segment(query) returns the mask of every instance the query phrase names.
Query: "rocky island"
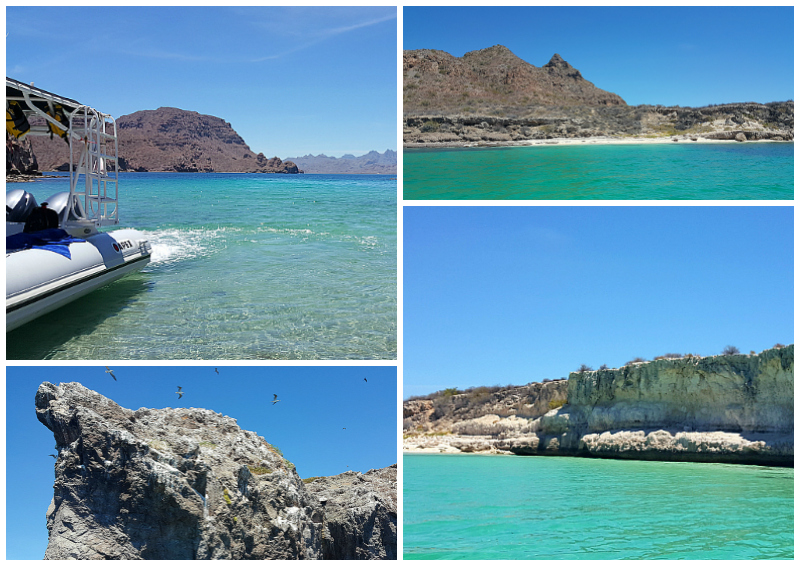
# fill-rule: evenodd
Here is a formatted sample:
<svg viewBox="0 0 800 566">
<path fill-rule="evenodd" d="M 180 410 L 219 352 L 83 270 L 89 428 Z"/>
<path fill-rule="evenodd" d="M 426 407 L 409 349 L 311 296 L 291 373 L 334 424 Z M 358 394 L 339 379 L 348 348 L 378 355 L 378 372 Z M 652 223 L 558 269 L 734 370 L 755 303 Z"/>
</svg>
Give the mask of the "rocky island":
<svg viewBox="0 0 800 566">
<path fill-rule="evenodd" d="M 431 452 L 476 452 L 516 454 L 738 463 L 793 467 L 793 346 L 778 346 L 757 354 L 735 354 L 705 357 L 691 355 L 632 362 L 621 368 L 574 371 L 565 379 L 500 389 L 477 388 L 465 393 L 447 390 L 429 398 L 406 400 L 403 407 L 404 450 Z"/>
<path fill-rule="evenodd" d="M 303 173 L 294 163 L 254 153 L 228 122 L 220 118 L 176 108 L 163 107 L 156 110 L 145 110 L 122 116 L 117 119 L 119 142 L 120 171 L 153 172 L 236 172 L 259 173 Z M 32 149 L 35 154 L 40 171 L 69 170 L 69 147 L 63 140 L 36 136 L 31 138 Z"/>
<path fill-rule="evenodd" d="M 56 443 L 54 497 L 47 512 L 48 544 L 44 559 L 397 559 L 397 502 L 396 467 L 301 480 L 291 462 L 258 434 L 240 429 L 235 419 L 204 409 L 126 409 L 78 383 L 53 384 L 45 382 L 38 389 L 35 400 L 37 419 L 53 432 Z"/>
<path fill-rule="evenodd" d="M 644 105 L 630 106 L 618 95 L 598 88 L 556 53 L 544 67 L 536 67 L 520 59 L 504 46 L 496 46 L 467 53 L 461 59 L 438 50 L 416 50 L 403 52 L 403 77 L 404 147 L 446 147 L 607 142 L 618 143 L 732 141 L 793 141 L 793 101 L 764 104 L 752 103 L 724 104 L 697 108 Z"/>
</svg>

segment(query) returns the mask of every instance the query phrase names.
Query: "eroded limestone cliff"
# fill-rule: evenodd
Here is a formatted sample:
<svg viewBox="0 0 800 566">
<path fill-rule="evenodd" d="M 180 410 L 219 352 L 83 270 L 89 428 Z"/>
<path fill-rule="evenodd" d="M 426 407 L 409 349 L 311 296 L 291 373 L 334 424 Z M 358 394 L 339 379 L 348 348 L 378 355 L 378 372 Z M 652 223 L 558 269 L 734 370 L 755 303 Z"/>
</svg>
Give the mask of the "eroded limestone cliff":
<svg viewBox="0 0 800 566">
<path fill-rule="evenodd" d="M 409 450 L 462 451 L 503 451 L 512 453 L 646 459 L 793 465 L 793 350 L 792 346 L 769 349 L 757 355 L 726 355 L 701 358 L 694 356 L 631 364 L 621 368 L 571 373 L 567 382 L 566 404 L 537 417 L 491 413 L 492 406 L 475 407 L 469 417 L 456 422 L 443 422 L 428 426 L 434 433 L 414 429 L 414 420 L 406 419 L 404 448 Z M 404 403 L 404 410 L 417 413 L 420 401 Z"/>
<path fill-rule="evenodd" d="M 38 389 L 35 402 L 38 419 L 53 432 L 58 453 L 55 468 L 54 496 L 46 517 L 50 535 L 45 559 L 321 559 L 362 558 L 383 559 L 396 557 L 396 467 L 315 479 L 309 492 L 290 462 L 276 449 L 255 433 L 238 428 L 235 419 L 204 409 L 126 409 L 75 382 L 57 385 L 45 382 Z M 359 487 L 348 490 L 342 486 L 343 482 Z"/>
</svg>

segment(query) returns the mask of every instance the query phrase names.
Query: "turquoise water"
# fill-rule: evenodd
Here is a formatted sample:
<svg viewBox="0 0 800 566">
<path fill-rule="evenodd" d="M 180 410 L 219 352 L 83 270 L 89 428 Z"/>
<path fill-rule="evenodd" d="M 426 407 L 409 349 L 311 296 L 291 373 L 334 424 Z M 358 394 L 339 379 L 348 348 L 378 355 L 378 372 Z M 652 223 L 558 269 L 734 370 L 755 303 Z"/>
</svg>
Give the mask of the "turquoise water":
<svg viewBox="0 0 800 566">
<path fill-rule="evenodd" d="M 582 458 L 412 454 L 403 456 L 403 559 L 793 559 L 793 469 L 717 464 L 607 460 Z"/>
<path fill-rule="evenodd" d="M 153 246 L 152 262 L 141 273 L 126 277 L 7 335 L 8 359 L 76 359 L 93 360 L 158 359 L 395 359 L 397 355 L 396 262 L 397 184 L 391 176 L 368 175 L 182 174 L 134 173 L 120 175 L 121 225 L 145 231 Z M 44 180 L 11 187 L 22 187 L 34 194 L 39 202 L 65 187 L 62 180 Z"/>
<path fill-rule="evenodd" d="M 403 175 L 404 199 L 681 199 L 704 200 L 737 199 L 793 199 L 794 164 L 793 159 L 793 143 L 748 143 L 742 144 L 688 144 L 540 146 L 527 147 L 418 150 L 403 149 Z"/>
</svg>

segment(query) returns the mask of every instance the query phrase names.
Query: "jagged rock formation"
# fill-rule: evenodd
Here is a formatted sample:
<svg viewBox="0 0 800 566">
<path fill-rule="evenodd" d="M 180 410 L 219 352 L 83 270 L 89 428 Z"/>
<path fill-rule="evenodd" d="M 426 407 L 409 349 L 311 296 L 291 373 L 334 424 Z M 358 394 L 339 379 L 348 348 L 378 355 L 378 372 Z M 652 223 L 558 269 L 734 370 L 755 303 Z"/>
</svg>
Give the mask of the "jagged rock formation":
<svg viewBox="0 0 800 566">
<path fill-rule="evenodd" d="M 392 150 L 386 150 L 383 154 L 373 151 L 358 157 L 348 154 L 339 158 L 329 157 L 323 154 L 315 156 L 309 154 L 301 157 L 291 157 L 287 159 L 297 164 L 305 173 L 318 174 L 384 174 L 397 175 L 397 153 Z"/>
<path fill-rule="evenodd" d="M 32 150 L 30 140 L 26 138 L 21 140 L 11 137 L 7 132 L 6 137 L 6 176 L 34 175 L 39 173 L 37 159 Z"/>
<path fill-rule="evenodd" d="M 53 500 L 46 514 L 50 536 L 45 559 L 312 559 L 349 557 L 337 554 L 343 548 L 361 558 L 384 558 L 396 554 L 396 549 L 380 546 L 396 544 L 396 496 L 393 516 L 385 493 L 389 488 L 382 484 L 379 494 L 369 489 L 370 481 L 341 504 L 345 511 L 329 513 L 317 494 L 309 492 L 291 464 L 258 434 L 240 429 L 234 419 L 203 409 L 126 409 L 75 382 L 57 385 L 44 382 L 36 393 L 36 417 L 53 432 L 58 452 Z M 333 500 L 337 478 L 324 478 L 319 490 Z M 339 524 L 339 513 L 350 513 L 351 529 L 328 529 L 331 523 Z M 358 538 L 357 525 L 368 524 L 382 535 L 365 534 Z M 386 485 L 396 468 L 365 473 L 386 476 Z M 359 474 L 345 474 L 354 482 L 361 482 Z M 374 511 L 383 505 L 387 508 L 382 514 Z"/>
<path fill-rule="evenodd" d="M 423 50 L 403 51 L 403 103 L 404 115 L 435 111 L 448 115 L 474 109 L 527 105 L 562 106 L 584 105 L 589 106 L 625 106 L 624 100 L 617 95 L 597 88 L 557 54 L 543 67 L 538 68 L 520 59 L 504 46 L 498 45 L 492 47 L 467 53 L 460 59 L 440 50 Z"/>
<path fill-rule="evenodd" d="M 146 110 L 118 117 L 120 171 L 183 172 L 244 172 L 267 173 L 303 173 L 294 163 L 274 157 L 269 159 L 262 154 L 256 155 L 228 123 L 220 118 L 175 108 L 163 107 L 156 110 Z M 62 139 L 32 138 L 33 148 L 39 160 L 41 171 L 68 170 L 69 155 L 68 146 Z"/>
<path fill-rule="evenodd" d="M 305 486 L 324 503 L 325 514 L 322 536 L 322 559 L 359 559 L 376 558 L 397 560 L 397 481 L 396 464 L 388 468 L 370 471 L 364 474 L 351 471 L 337 476 L 316 478 Z"/>
<path fill-rule="evenodd" d="M 464 421 L 434 426 L 430 429 L 453 433 L 433 440 L 412 429 L 413 421 L 404 424 L 404 449 L 431 449 L 439 451 L 501 451 L 514 453 L 666 460 L 704 461 L 793 466 L 793 345 L 766 350 L 758 355 L 725 355 L 702 358 L 693 356 L 632 364 L 621 368 L 569 374 L 566 404 L 537 418 L 505 417 L 476 406 Z M 403 405 L 411 412 L 420 412 L 408 402 Z"/>
<path fill-rule="evenodd" d="M 793 101 L 764 104 L 749 103 L 720 105 L 697 108 L 652 106 L 582 107 L 504 107 L 496 109 L 496 115 L 478 114 L 438 114 L 430 112 L 404 116 L 404 147 L 460 146 L 488 144 L 515 145 L 530 140 L 547 140 L 565 138 L 613 137 L 622 139 L 634 137 L 665 137 L 696 141 L 700 138 L 712 140 L 735 140 L 739 134 L 746 140 L 793 141 L 794 107 Z"/>
</svg>

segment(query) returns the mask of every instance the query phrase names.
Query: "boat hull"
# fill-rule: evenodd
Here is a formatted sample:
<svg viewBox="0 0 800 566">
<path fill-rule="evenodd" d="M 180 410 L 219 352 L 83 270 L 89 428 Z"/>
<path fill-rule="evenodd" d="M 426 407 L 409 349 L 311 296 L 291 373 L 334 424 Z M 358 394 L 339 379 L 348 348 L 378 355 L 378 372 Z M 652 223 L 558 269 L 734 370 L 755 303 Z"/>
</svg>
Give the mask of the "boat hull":
<svg viewBox="0 0 800 566">
<path fill-rule="evenodd" d="M 106 233 L 99 233 L 89 237 L 83 242 L 69 244 L 70 258 L 42 249 L 29 249 L 6 254 L 6 280 L 7 302 L 6 331 L 11 331 L 130 273 L 142 269 L 150 260 L 151 246 L 143 234 L 135 230 L 124 229 Z"/>
</svg>

